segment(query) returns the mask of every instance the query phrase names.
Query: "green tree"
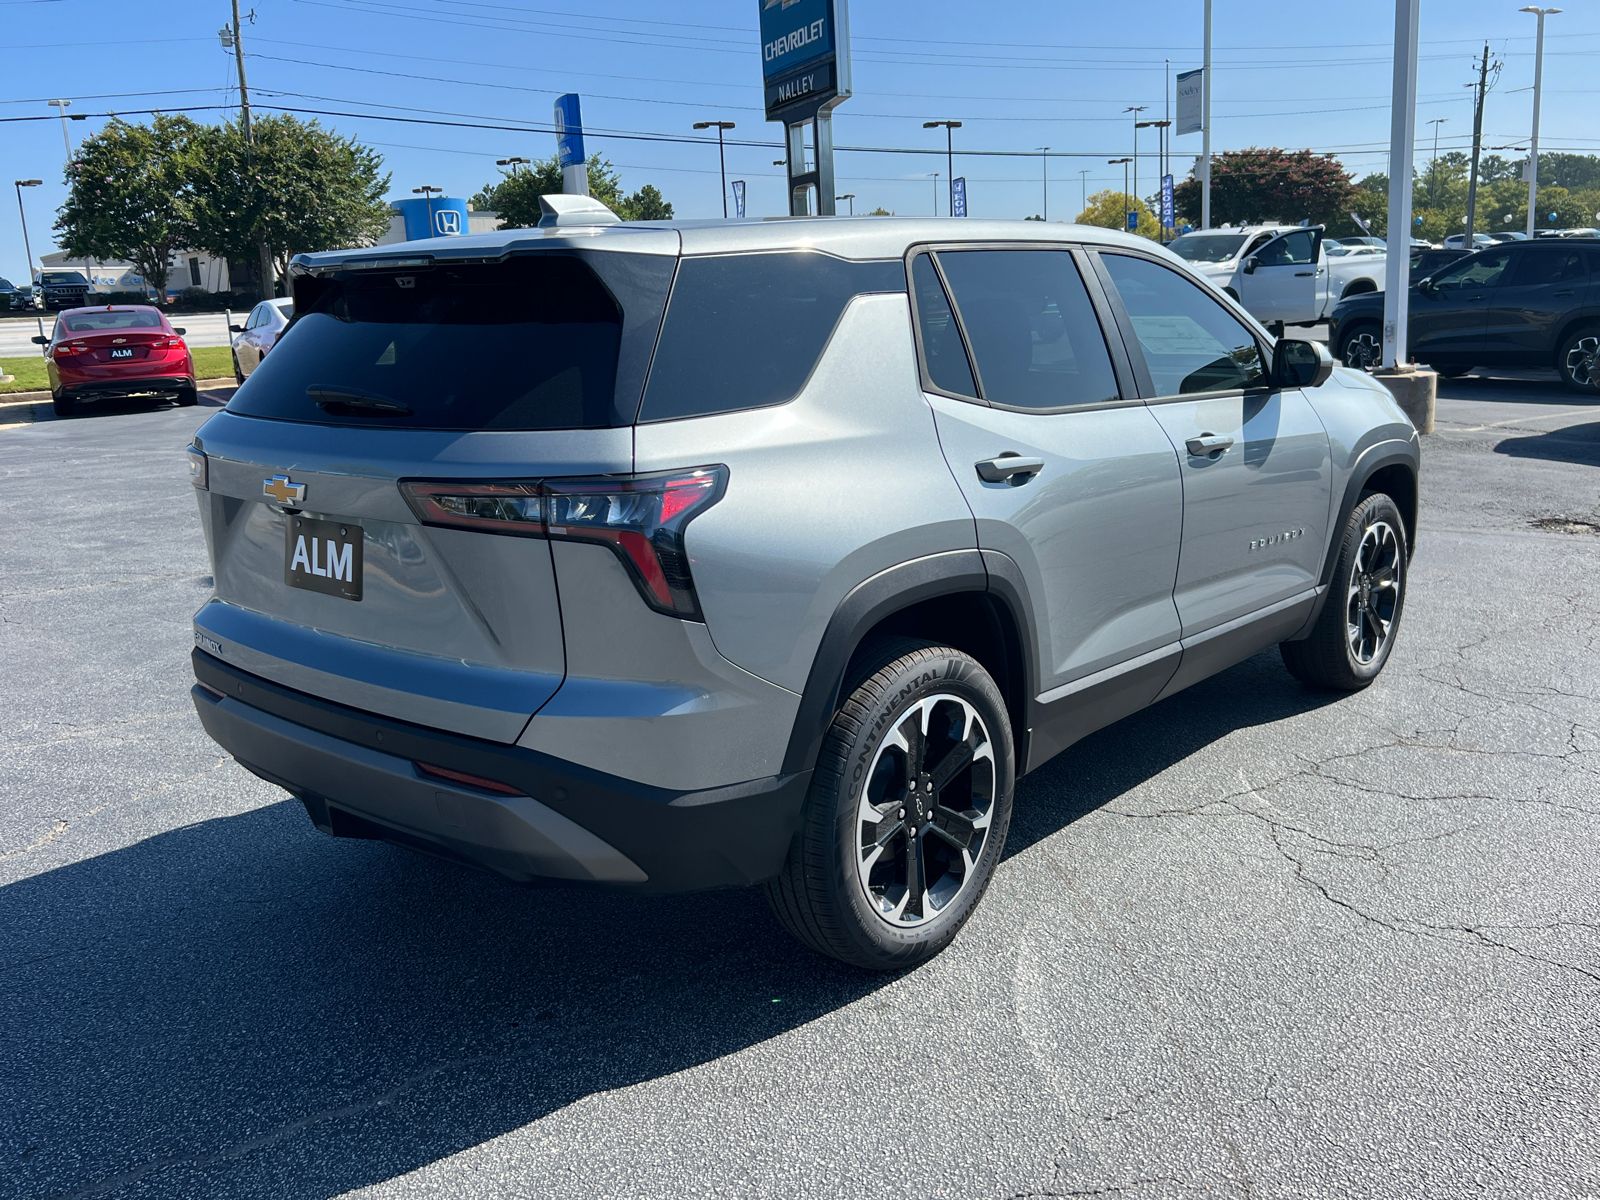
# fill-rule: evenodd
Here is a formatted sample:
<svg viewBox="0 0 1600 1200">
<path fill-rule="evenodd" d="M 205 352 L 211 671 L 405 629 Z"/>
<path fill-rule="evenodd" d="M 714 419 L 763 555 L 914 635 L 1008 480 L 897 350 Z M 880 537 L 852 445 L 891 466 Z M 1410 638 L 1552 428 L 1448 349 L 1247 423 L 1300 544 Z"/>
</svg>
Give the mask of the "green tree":
<svg viewBox="0 0 1600 1200">
<path fill-rule="evenodd" d="M 1225 152 L 1212 158 L 1211 217 L 1215 225 L 1280 221 L 1291 224 L 1306 218 L 1313 224 L 1331 225 L 1347 221 L 1355 190 L 1349 174 L 1334 156 L 1305 150 L 1292 151 L 1274 147 Z M 1201 207 L 1201 190 L 1198 178 L 1190 177 L 1175 187 L 1175 210 L 1182 220 L 1198 225 Z"/>
<path fill-rule="evenodd" d="M 254 144 L 248 143 L 238 122 L 208 129 L 196 140 L 192 174 L 198 247 L 237 262 L 256 262 L 259 244 L 267 244 L 278 274 L 285 274 L 293 254 L 370 244 L 387 231 L 393 213 L 384 199 L 390 180 L 378 153 L 324 127 L 314 119 L 308 122 L 284 114 L 261 117 L 253 121 Z"/>
<path fill-rule="evenodd" d="M 895 214 L 880 206 L 865 215 L 874 216 L 892 216 Z"/>
<path fill-rule="evenodd" d="M 194 144 L 202 128 L 185 116 L 156 115 L 150 125 L 136 125 L 114 118 L 102 131 L 83 140 L 65 172 L 70 192 L 54 224 L 60 246 L 73 258 L 121 259 L 133 264 L 156 293 L 159 302 L 164 301 L 169 265 L 175 252 L 194 246 L 196 230 L 189 179 Z"/>
<path fill-rule="evenodd" d="M 475 208 L 498 213 L 501 228 L 536 227 L 541 215 L 539 196 L 562 192 L 562 174 L 558 159 L 551 155 L 484 187 L 471 199 Z M 589 194 L 626 220 L 665 220 L 673 218 L 673 209 L 654 185 L 647 184 L 630 194 L 625 194 L 618 173 L 608 160 L 592 158 L 587 163 Z"/>
<path fill-rule="evenodd" d="M 1142 201 L 1119 190 L 1107 190 L 1089 195 L 1086 208 L 1076 217 L 1076 223 L 1126 231 L 1126 215 L 1129 210 L 1138 212 L 1137 234 L 1154 240 L 1159 237 L 1159 224 L 1149 206 Z"/>
</svg>

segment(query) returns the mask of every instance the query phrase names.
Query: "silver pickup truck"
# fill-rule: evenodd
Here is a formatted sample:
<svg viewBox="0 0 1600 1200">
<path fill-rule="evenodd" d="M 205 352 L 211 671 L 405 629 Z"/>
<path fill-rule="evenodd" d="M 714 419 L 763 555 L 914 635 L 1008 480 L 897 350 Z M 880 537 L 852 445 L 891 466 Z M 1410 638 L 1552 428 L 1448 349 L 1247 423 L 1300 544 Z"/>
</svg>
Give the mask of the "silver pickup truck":
<svg viewBox="0 0 1600 1200">
<path fill-rule="evenodd" d="M 1282 226 L 1257 226 L 1199 231 L 1183 235 L 1171 243 L 1169 248 L 1241 304 L 1256 318 L 1266 324 L 1315 325 L 1325 320 L 1338 302 L 1348 296 L 1383 290 L 1386 254 L 1330 257 L 1324 248 L 1322 227 Z"/>
</svg>

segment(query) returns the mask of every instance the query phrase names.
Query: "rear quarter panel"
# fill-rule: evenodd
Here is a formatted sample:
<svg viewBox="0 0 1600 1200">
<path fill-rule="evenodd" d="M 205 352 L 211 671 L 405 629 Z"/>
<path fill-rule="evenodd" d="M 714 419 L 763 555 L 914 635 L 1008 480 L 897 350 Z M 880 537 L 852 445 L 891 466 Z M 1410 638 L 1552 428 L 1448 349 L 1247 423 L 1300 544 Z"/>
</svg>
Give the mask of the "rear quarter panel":
<svg viewBox="0 0 1600 1200">
<path fill-rule="evenodd" d="M 920 390 L 906 295 L 877 293 L 852 299 L 801 394 L 785 405 L 636 427 L 636 470 L 645 471 L 717 463 L 727 464 L 730 479 L 724 499 L 688 526 L 686 543 L 708 629 L 720 653 L 748 672 L 797 692 L 802 691 L 828 621 L 853 586 L 889 567 L 918 557 L 977 546 L 974 521 L 940 450 L 932 414 Z"/>
</svg>

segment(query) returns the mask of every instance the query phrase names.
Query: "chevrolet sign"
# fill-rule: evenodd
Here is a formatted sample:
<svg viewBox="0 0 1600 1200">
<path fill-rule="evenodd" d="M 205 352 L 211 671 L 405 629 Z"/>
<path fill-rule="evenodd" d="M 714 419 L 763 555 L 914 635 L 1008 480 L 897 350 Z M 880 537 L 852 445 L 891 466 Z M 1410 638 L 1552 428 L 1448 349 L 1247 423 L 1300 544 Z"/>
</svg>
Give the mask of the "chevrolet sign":
<svg viewBox="0 0 1600 1200">
<path fill-rule="evenodd" d="M 795 122 L 815 114 L 835 99 L 849 96 L 846 0 L 759 0 L 763 71 L 767 119 Z"/>
</svg>

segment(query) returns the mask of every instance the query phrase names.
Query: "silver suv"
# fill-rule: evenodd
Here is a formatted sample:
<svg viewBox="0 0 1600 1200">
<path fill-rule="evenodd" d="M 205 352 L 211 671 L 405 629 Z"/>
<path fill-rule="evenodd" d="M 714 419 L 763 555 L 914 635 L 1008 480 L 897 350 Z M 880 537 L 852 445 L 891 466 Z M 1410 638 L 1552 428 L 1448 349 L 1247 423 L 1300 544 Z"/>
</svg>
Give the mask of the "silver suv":
<svg viewBox="0 0 1600 1200">
<path fill-rule="evenodd" d="M 553 877 L 659 890 L 763 884 L 780 921 L 815 950 L 870 968 L 905 968 L 945 947 L 973 911 L 1002 855 L 1017 779 L 1085 735 L 1276 643 L 1294 675 L 1318 687 L 1363 688 L 1382 670 L 1396 637 L 1416 528 L 1418 437 L 1387 391 L 1306 341 L 1274 341 L 1245 312 L 1152 242 L 1097 229 L 1024 223 L 875 218 L 624 225 L 594 202 L 551 197 L 540 228 L 297 258 L 293 325 L 189 450 L 216 587 L 195 618 L 194 701 L 207 732 L 247 768 L 298 797 L 324 833 L 402 843 L 521 878 Z"/>
</svg>

